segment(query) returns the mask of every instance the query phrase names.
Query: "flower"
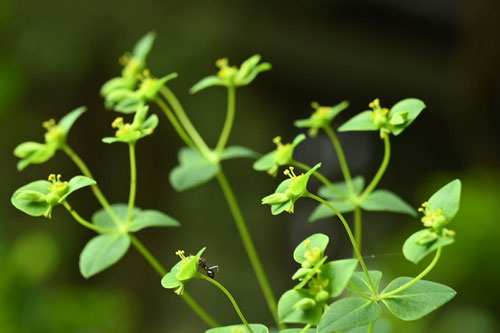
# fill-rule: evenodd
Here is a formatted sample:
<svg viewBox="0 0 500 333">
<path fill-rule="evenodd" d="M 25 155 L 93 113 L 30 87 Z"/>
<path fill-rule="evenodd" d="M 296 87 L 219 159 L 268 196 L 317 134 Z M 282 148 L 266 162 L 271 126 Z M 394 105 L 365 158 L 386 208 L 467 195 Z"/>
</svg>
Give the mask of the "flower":
<svg viewBox="0 0 500 333">
<path fill-rule="evenodd" d="M 198 269 L 198 264 L 200 257 L 207 247 L 203 247 L 196 255 L 185 256 L 185 251 L 181 250 L 176 251 L 176 255 L 182 259 L 177 264 L 173 266 L 170 272 L 163 277 L 161 282 L 163 287 L 169 289 L 177 288 L 175 291 L 176 294 L 181 295 L 183 294 L 184 288 L 185 283 L 191 279 L 194 278 L 197 273 Z"/>
<path fill-rule="evenodd" d="M 299 134 L 293 141 L 292 143 L 288 143 L 284 144 L 281 142 L 282 138 L 278 136 L 273 139 L 273 143 L 275 143 L 277 147 L 276 149 L 266 154 L 253 163 L 253 168 L 258 171 L 265 171 L 272 176 L 275 177 L 277 173 L 280 166 L 291 164 L 293 160 L 293 153 L 298 144 L 306 138 L 304 134 Z"/>
<path fill-rule="evenodd" d="M 158 117 L 154 114 L 150 116 L 146 119 L 149 107 L 145 105 L 140 107 L 135 115 L 132 123 L 124 123 L 124 119 L 122 117 L 118 117 L 113 121 L 112 126 L 113 128 L 117 129 L 115 133 L 115 137 L 106 137 L 101 140 L 106 143 L 122 142 L 134 144 L 139 139 L 153 133 L 158 124 Z"/>
<path fill-rule="evenodd" d="M 321 165 L 321 163 L 319 163 L 306 173 L 297 176 L 294 172 L 293 166 L 283 172 L 291 179 L 284 180 L 277 188 L 274 194 L 267 196 L 262 199 L 262 204 L 267 204 L 271 205 L 271 210 L 273 215 L 279 214 L 284 211 L 291 213 L 294 213 L 294 207 L 295 203 L 299 198 L 308 195 L 307 187 L 307 183 L 310 177 Z"/>
<path fill-rule="evenodd" d="M 315 102 L 311 102 L 311 107 L 315 110 L 309 118 L 297 120 L 294 123 L 295 126 L 301 128 L 309 128 L 309 134 L 311 137 L 315 137 L 320 129 L 329 126 L 335 117 L 349 106 L 349 101 L 344 101 L 332 107 L 326 106 L 322 106 Z"/>
<path fill-rule="evenodd" d="M 19 172 L 31 164 L 40 164 L 45 162 L 53 156 L 58 149 L 62 149 L 66 144 L 66 138 L 74 122 L 86 111 L 86 107 L 80 107 L 66 114 L 58 123 L 53 119 L 46 121 L 42 124 L 46 131 L 45 136 L 44 134 L 45 143 L 32 142 L 32 141 L 25 142 L 17 146 L 14 151 L 14 156 L 21 158 L 17 165 Z"/>
<path fill-rule="evenodd" d="M 254 55 L 243 62 L 239 69 L 235 66 L 230 66 L 228 58 L 218 59 L 215 64 L 219 69 L 216 75 L 209 76 L 204 78 L 197 83 L 190 89 L 190 93 L 193 94 L 212 86 L 221 86 L 232 87 L 245 86 L 252 82 L 259 73 L 270 70 L 272 67 L 270 63 L 265 62 L 259 64 L 261 57 L 260 55 Z"/>
</svg>

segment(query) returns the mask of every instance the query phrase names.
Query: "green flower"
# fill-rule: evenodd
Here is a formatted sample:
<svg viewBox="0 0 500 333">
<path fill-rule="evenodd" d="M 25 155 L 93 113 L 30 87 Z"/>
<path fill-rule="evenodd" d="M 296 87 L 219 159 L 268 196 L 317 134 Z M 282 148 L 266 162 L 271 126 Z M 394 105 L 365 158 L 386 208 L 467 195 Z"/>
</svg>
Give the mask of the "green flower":
<svg viewBox="0 0 500 333">
<path fill-rule="evenodd" d="M 65 181 L 61 181 L 61 175 L 52 174 L 48 177 L 48 181 L 43 180 L 35 181 L 24 186 L 15 191 L 11 199 L 12 204 L 18 209 L 31 216 L 43 216 L 50 219 L 53 207 L 64 202 L 71 193 L 79 189 L 97 183 L 93 180 L 83 176 L 74 176 L 69 182 Z"/>
<path fill-rule="evenodd" d="M 326 106 L 321 106 L 316 102 L 311 103 L 312 108 L 315 110 L 309 118 L 305 119 L 301 119 L 294 122 L 294 126 L 301 128 L 309 128 L 309 134 L 311 137 L 315 137 L 320 129 L 330 126 L 331 123 L 335 117 L 349 106 L 349 101 L 344 101 L 332 107 Z"/>
<path fill-rule="evenodd" d="M 361 113 L 352 118 L 342 125 L 338 130 L 341 131 L 380 131 L 380 137 L 383 138 L 390 133 L 396 136 L 412 123 L 426 106 L 422 101 L 414 98 L 409 98 L 398 102 L 390 109 L 381 107 L 379 99 L 377 98 L 368 105 L 373 110 L 368 110 Z"/>
<path fill-rule="evenodd" d="M 231 87 L 245 86 L 252 82 L 260 72 L 268 71 L 272 68 L 271 64 L 266 62 L 258 64 L 261 59 L 260 55 L 254 55 L 242 63 L 239 69 L 235 66 L 230 66 L 228 58 L 224 58 L 217 60 L 215 64 L 219 69 L 217 75 L 209 76 L 204 78 L 197 83 L 190 89 L 190 93 L 193 94 L 212 86 L 222 86 Z"/>
<path fill-rule="evenodd" d="M 273 142 L 277 145 L 276 149 L 266 154 L 254 162 L 253 166 L 254 170 L 261 171 L 265 171 L 274 177 L 277 175 L 278 170 L 280 166 L 287 165 L 291 164 L 293 160 L 293 154 L 295 147 L 307 137 L 303 134 L 299 134 L 293 141 L 292 143 L 288 143 L 284 144 L 280 141 L 282 140 L 280 136 L 274 137 Z"/>
<path fill-rule="evenodd" d="M 310 177 L 321 165 L 321 163 L 319 163 L 306 173 L 297 176 L 294 172 L 294 167 L 289 168 L 283 173 L 291 178 L 282 182 L 277 188 L 274 194 L 267 196 L 262 199 L 262 204 L 267 204 L 271 205 L 271 211 L 274 216 L 284 211 L 291 213 L 294 213 L 294 204 L 299 198 L 308 195 L 307 187 L 307 183 Z"/>
<path fill-rule="evenodd" d="M 121 117 L 116 118 L 112 123 L 112 127 L 117 129 L 114 137 L 107 137 L 102 139 L 103 142 L 108 143 L 120 142 L 131 143 L 135 143 L 139 139 L 153 133 L 158 124 L 158 117 L 154 114 L 150 116 L 146 119 L 149 107 L 144 105 L 139 108 L 139 109 L 135 115 L 132 123 L 124 123 L 124 119 Z"/>
<path fill-rule="evenodd" d="M 135 45 L 132 53 L 126 52 L 120 59 L 120 64 L 124 67 L 121 76 L 113 78 L 106 82 L 102 87 L 100 92 L 102 96 L 106 98 L 107 106 L 110 106 L 112 99 L 108 101 L 108 97 L 110 94 L 119 92 L 124 93 L 127 91 L 131 91 L 135 89 L 139 80 L 139 74 L 141 74 L 146 67 L 146 58 L 152 47 L 156 34 L 153 32 L 149 32 L 141 38 Z"/>
<path fill-rule="evenodd" d="M 182 259 L 177 264 L 173 266 L 170 272 L 163 277 L 161 282 L 163 287 L 169 289 L 178 288 L 175 290 L 175 294 L 182 295 L 184 288 L 185 283 L 191 279 L 194 278 L 198 271 L 198 266 L 199 260 L 206 247 L 204 247 L 195 255 L 191 255 L 187 257 L 184 254 L 186 253 L 183 250 L 179 250 L 175 253 Z"/>
<path fill-rule="evenodd" d="M 19 172 L 31 164 L 40 164 L 45 162 L 53 156 L 57 150 L 63 148 L 66 143 L 67 136 L 74 122 L 86 111 L 86 107 L 80 107 L 65 115 L 57 124 L 54 119 L 50 119 L 42 124 L 46 131 L 44 136 L 45 140 L 45 143 L 32 142 L 32 141 L 22 143 L 15 148 L 14 153 L 15 156 L 21 158 L 17 165 Z"/>
</svg>

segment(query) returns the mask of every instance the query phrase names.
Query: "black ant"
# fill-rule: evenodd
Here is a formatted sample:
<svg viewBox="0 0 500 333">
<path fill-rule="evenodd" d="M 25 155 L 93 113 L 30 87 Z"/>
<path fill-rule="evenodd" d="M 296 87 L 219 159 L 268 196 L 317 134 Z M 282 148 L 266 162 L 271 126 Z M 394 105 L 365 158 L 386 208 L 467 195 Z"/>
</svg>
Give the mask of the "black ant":
<svg viewBox="0 0 500 333">
<path fill-rule="evenodd" d="M 202 268 L 206 271 L 207 276 L 213 279 L 214 279 L 216 275 L 218 272 L 218 266 L 212 266 L 210 267 L 206 265 L 206 259 L 201 257 L 200 257 L 198 261 L 198 266 Z"/>
</svg>

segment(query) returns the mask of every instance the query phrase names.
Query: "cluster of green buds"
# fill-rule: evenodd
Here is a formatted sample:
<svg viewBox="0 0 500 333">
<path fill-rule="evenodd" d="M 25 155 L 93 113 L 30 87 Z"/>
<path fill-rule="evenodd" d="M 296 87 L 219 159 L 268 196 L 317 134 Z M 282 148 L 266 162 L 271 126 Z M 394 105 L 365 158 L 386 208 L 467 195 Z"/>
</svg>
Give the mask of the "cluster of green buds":
<svg viewBox="0 0 500 333">
<path fill-rule="evenodd" d="M 15 191 L 11 199 L 13 205 L 20 210 L 31 216 L 43 216 L 51 219 L 53 207 L 64 202 L 71 193 L 79 189 L 97 183 L 93 180 L 83 176 L 75 176 L 69 181 L 61 181 L 61 175 L 50 174 L 47 181 L 43 180 L 35 181 L 24 186 Z"/>
<path fill-rule="evenodd" d="M 297 120 L 294 123 L 295 126 L 301 128 L 309 128 L 308 132 L 311 137 L 315 137 L 319 130 L 330 126 L 331 123 L 339 113 L 346 109 L 349 105 L 349 101 L 344 101 L 334 106 L 322 106 L 316 102 L 311 102 L 311 107 L 315 110 L 309 118 Z"/>
<path fill-rule="evenodd" d="M 262 199 L 262 204 L 267 204 L 271 205 L 271 211 L 274 216 L 284 211 L 291 213 L 294 213 L 294 206 L 296 201 L 300 198 L 305 196 L 309 193 L 307 190 L 307 184 L 310 177 L 321 165 L 321 163 L 318 163 L 310 170 L 306 174 L 295 175 L 293 166 L 283 172 L 290 178 L 280 183 L 274 194 L 267 196 Z"/>
<path fill-rule="evenodd" d="M 293 162 L 293 156 L 294 150 L 298 144 L 305 140 L 306 136 L 303 134 L 299 134 L 293 141 L 292 143 L 282 143 L 282 138 L 278 136 L 273 139 L 273 143 L 275 143 L 277 147 L 276 149 L 264 155 L 253 163 L 253 168 L 258 171 L 265 171 L 269 174 L 274 177 L 276 176 L 280 166 L 289 165 Z"/>
<path fill-rule="evenodd" d="M 198 264 L 201 256 L 206 248 L 204 247 L 195 255 L 185 256 L 185 251 L 181 250 L 176 251 L 176 255 L 180 257 L 181 259 L 177 264 L 173 266 L 170 272 L 169 272 L 163 277 L 161 282 L 163 287 L 168 289 L 172 289 L 176 288 L 175 293 L 182 296 L 185 286 L 184 288 L 185 283 L 195 277 L 198 273 Z"/>
<path fill-rule="evenodd" d="M 294 252 L 294 260 L 301 265 L 301 266 L 292 277 L 293 280 L 298 280 L 299 282 L 293 289 L 284 293 L 278 304 L 278 312 L 281 320 L 288 323 L 304 323 L 317 324 L 320 319 L 324 306 L 332 297 L 336 297 L 340 295 L 344 289 L 357 265 L 357 260 L 353 259 L 333 261 L 326 263 L 327 257 L 324 253 L 329 241 L 328 236 L 320 233 L 311 236 L 300 243 L 296 248 Z"/>
<path fill-rule="evenodd" d="M 65 115 L 58 123 L 53 119 L 43 122 L 42 126 L 47 130 L 44 136 L 45 143 L 32 142 L 32 141 L 25 142 L 17 146 L 14 151 L 14 156 L 21 158 L 17 165 L 18 171 L 22 170 L 31 164 L 41 164 L 52 158 L 57 150 L 63 148 L 66 144 L 66 138 L 74 122 L 86 111 L 86 107 L 80 107 Z"/>
<path fill-rule="evenodd" d="M 132 123 L 124 123 L 123 117 L 119 117 L 114 120 L 111 126 L 116 129 L 115 136 L 103 138 L 102 141 L 106 143 L 123 142 L 133 144 L 139 139 L 152 134 L 157 126 L 159 121 L 156 114 L 147 117 L 149 107 L 146 105 L 142 105 L 136 112 Z"/>
<path fill-rule="evenodd" d="M 368 105 L 373 110 L 368 110 L 361 113 L 352 118 L 342 125 L 338 130 L 341 131 L 380 131 L 380 138 L 384 138 L 391 133 L 397 136 L 407 127 L 411 124 L 425 107 L 425 104 L 420 100 L 412 98 L 405 99 L 395 104 L 390 110 L 380 105 L 380 100 L 377 98 Z"/>
<path fill-rule="evenodd" d="M 252 82 L 259 73 L 270 70 L 272 67 L 270 63 L 265 62 L 259 63 L 261 59 L 260 55 L 254 55 L 243 62 L 239 68 L 235 66 L 230 66 L 228 58 L 224 58 L 217 60 L 215 64 L 219 69 L 216 75 L 209 76 L 204 78 L 197 83 L 190 89 L 190 93 L 193 94 L 212 86 L 219 86 L 234 87 L 245 86 Z"/>
</svg>

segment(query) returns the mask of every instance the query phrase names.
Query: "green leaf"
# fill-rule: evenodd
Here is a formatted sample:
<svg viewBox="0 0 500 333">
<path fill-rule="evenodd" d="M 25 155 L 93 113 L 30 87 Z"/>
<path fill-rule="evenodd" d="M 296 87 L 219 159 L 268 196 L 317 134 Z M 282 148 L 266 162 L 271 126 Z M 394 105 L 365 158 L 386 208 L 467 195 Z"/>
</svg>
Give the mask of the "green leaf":
<svg viewBox="0 0 500 333">
<path fill-rule="evenodd" d="M 82 106 L 72 111 L 67 114 L 62 118 L 59 120 L 58 125 L 63 131 L 65 135 L 67 135 L 75 121 L 88 109 L 86 107 Z"/>
<path fill-rule="evenodd" d="M 322 254 L 324 252 L 329 242 L 329 237 L 321 233 L 317 233 L 310 236 L 303 241 L 295 248 L 293 256 L 295 261 L 300 264 L 306 261 L 304 255 L 308 249 L 312 249 L 318 246 Z M 306 248 L 306 242 L 310 242 L 308 246 Z"/>
<path fill-rule="evenodd" d="M 239 325 L 234 325 L 222 327 L 213 328 L 206 331 L 204 332 L 207 333 L 250 333 L 250 332 L 243 323 Z M 249 324 L 249 325 L 254 333 L 269 333 L 269 332 L 268 328 L 263 325 L 259 324 Z"/>
<path fill-rule="evenodd" d="M 413 320 L 417 320 L 438 308 L 453 298 L 457 294 L 454 290 L 448 286 L 430 281 L 420 280 L 411 286 L 395 295 L 383 299 L 384 303 L 393 314 L 400 319 L 408 321 Z M 412 280 L 410 277 L 399 277 L 392 281 L 382 293 L 387 293 L 398 288 Z"/>
<path fill-rule="evenodd" d="M 456 179 L 446 185 L 440 189 L 428 200 L 428 204 L 426 208 L 433 210 L 442 209 L 442 213 L 446 218 L 448 222 L 451 221 L 458 211 L 460 202 L 461 188 L 461 183 L 459 179 Z"/>
<path fill-rule="evenodd" d="M 61 203 L 73 192 L 81 188 L 92 185 L 96 184 L 95 180 L 92 179 L 84 176 L 79 175 L 81 176 L 76 176 L 71 179 L 68 183 L 68 191 L 59 199 L 59 203 Z"/>
<path fill-rule="evenodd" d="M 29 141 L 19 144 L 14 150 L 14 155 L 17 157 L 22 158 L 26 158 L 40 150 L 45 149 L 45 144 L 40 143 L 36 142 Z"/>
<path fill-rule="evenodd" d="M 278 332 L 281 333 L 303 333 L 301 332 L 310 333 L 316 333 L 316 329 L 315 328 L 311 328 L 306 331 L 303 331 L 303 328 L 289 328 L 291 329 L 286 329 Z"/>
<path fill-rule="evenodd" d="M 352 131 L 375 131 L 379 129 L 374 123 L 371 117 L 373 111 L 364 111 L 349 120 L 337 129 L 339 132 Z"/>
<path fill-rule="evenodd" d="M 336 182 L 332 184 L 335 190 L 328 186 L 324 185 L 319 188 L 318 192 L 319 196 L 324 197 L 322 198 L 338 201 L 348 198 L 350 196 L 349 189 L 346 182 Z M 364 187 L 364 177 L 360 176 L 355 176 L 352 180 L 353 187 L 356 194 L 360 194 Z"/>
<path fill-rule="evenodd" d="M 278 315 L 281 321 L 288 323 L 299 323 L 317 325 L 321 318 L 323 304 L 319 303 L 312 307 L 305 310 L 295 307 L 296 304 L 302 300 L 308 298 L 312 298 L 309 292 L 305 290 L 287 290 L 281 297 L 278 303 Z"/>
<path fill-rule="evenodd" d="M 155 210 L 138 210 L 140 211 L 133 216 L 130 225 L 130 231 L 134 232 L 150 227 L 176 227 L 181 226 L 179 222 L 173 218 L 159 211 Z"/>
<path fill-rule="evenodd" d="M 217 76 L 213 75 L 215 76 L 209 76 L 204 78 L 197 83 L 192 87 L 190 88 L 189 92 L 190 94 L 194 94 L 209 87 L 214 86 L 225 86 L 226 82 Z"/>
<path fill-rule="evenodd" d="M 253 166 L 254 170 L 261 171 L 266 171 L 270 169 L 275 165 L 274 158 L 274 151 L 272 151 L 264 155 L 254 162 Z"/>
<path fill-rule="evenodd" d="M 398 113 L 407 112 L 406 121 L 400 125 L 392 126 L 390 128 L 392 133 L 396 136 L 400 134 L 403 130 L 411 124 L 426 106 L 421 100 L 413 98 L 410 98 L 397 102 L 391 109 L 388 116 L 391 118 L 397 115 Z"/>
<path fill-rule="evenodd" d="M 350 280 L 353 273 L 357 266 L 358 261 L 355 259 L 346 259 L 344 260 L 338 260 L 329 262 L 325 264 L 321 267 L 321 276 L 324 278 L 329 280 L 329 283 L 327 291 L 329 292 L 331 297 L 336 297 L 340 295 L 344 290 L 346 286 Z"/>
<path fill-rule="evenodd" d="M 416 216 L 416 211 L 409 205 L 398 196 L 395 194 L 387 190 L 376 190 L 369 195 L 366 199 L 361 202 L 360 207 L 365 210 L 370 211 L 388 211 L 392 212 L 408 214 L 412 216 Z"/>
<path fill-rule="evenodd" d="M 189 280 L 194 277 L 197 273 L 198 271 L 199 259 L 203 253 L 206 249 L 206 247 L 205 247 L 198 251 L 196 255 L 188 257 L 187 259 L 188 261 L 179 267 L 179 270 L 177 274 L 176 273 L 176 278 L 180 281 L 184 281 Z"/>
<path fill-rule="evenodd" d="M 14 153 L 17 157 L 23 158 L 22 160 L 18 161 L 17 166 L 18 171 L 21 171 L 31 164 L 40 164 L 45 162 L 54 156 L 57 149 L 57 145 L 51 144 L 44 144 L 33 142 L 26 142 L 19 145 L 15 148 Z"/>
<path fill-rule="evenodd" d="M 175 167 L 169 174 L 169 180 L 174 189 L 178 191 L 183 191 L 197 186 L 206 183 L 216 176 L 220 169 L 219 164 L 206 160 L 198 151 L 185 147 L 179 151 L 179 159 L 180 165 Z"/>
<path fill-rule="evenodd" d="M 318 333 L 326 333 L 370 324 L 379 318 L 381 314 L 381 310 L 377 303 L 361 298 L 345 298 L 337 301 L 330 305 L 329 307 L 322 317 L 317 330 Z"/>
<path fill-rule="evenodd" d="M 151 49 L 153 44 L 156 37 L 156 33 L 154 31 L 150 31 L 141 38 L 135 45 L 133 51 L 133 56 L 142 62 L 144 62 Z"/>
<path fill-rule="evenodd" d="M 88 278 L 108 268 L 120 260 L 127 251 L 130 245 L 130 237 L 126 234 L 101 234 L 91 239 L 85 246 L 82 252 L 81 252 L 79 265 L 81 274 L 86 278 Z"/>
<path fill-rule="evenodd" d="M 261 56 L 258 54 L 252 56 L 246 60 L 241 64 L 239 69 L 238 72 L 235 77 L 235 81 L 241 80 L 242 79 L 249 75 L 250 73 L 255 67 L 259 62 L 261 60 Z"/>
<path fill-rule="evenodd" d="M 336 215 L 329 207 L 325 205 L 320 203 L 313 211 L 309 217 L 308 222 L 314 222 L 318 220 L 331 217 Z M 345 213 L 353 211 L 355 207 L 350 201 L 327 201 L 335 208 L 341 213 Z"/>
<path fill-rule="evenodd" d="M 236 158 L 255 158 L 259 156 L 259 154 L 252 150 L 248 148 L 241 146 L 232 146 L 225 148 L 220 157 L 220 160 L 224 160 Z"/>
<path fill-rule="evenodd" d="M 351 278 L 351 282 L 354 286 L 359 292 L 368 294 L 372 295 L 372 291 L 366 275 L 363 271 L 359 272 L 354 272 Z M 378 291 L 380 282 L 382 277 L 382 272 L 374 270 L 369 270 L 368 272 L 373 283 L 375 285 L 376 291 Z M 354 292 L 354 289 L 349 286 L 348 285 L 348 289 Z"/>
<path fill-rule="evenodd" d="M 269 63 L 265 62 L 258 65 L 254 67 L 254 69 L 243 79 L 239 82 L 237 82 L 237 85 L 241 85 L 242 86 L 247 85 L 253 81 L 259 73 L 272 69 L 272 65 Z"/>
<path fill-rule="evenodd" d="M 161 281 L 161 283 L 164 288 L 171 289 L 179 287 L 182 283 L 177 279 L 176 275 L 180 269 L 180 265 L 181 266 L 183 262 L 182 260 L 172 267 L 171 271 L 164 275 Z"/>
<path fill-rule="evenodd" d="M 454 239 L 450 237 L 445 237 L 438 235 L 435 241 L 429 243 L 424 245 L 418 244 L 417 241 L 422 238 L 425 233 L 429 232 L 429 229 L 424 229 L 415 233 L 408 238 L 405 242 L 403 246 L 403 254 L 406 259 L 416 264 L 428 255 L 434 252 L 437 248 L 446 246 L 454 243 Z"/>
<path fill-rule="evenodd" d="M 114 107 L 115 111 L 127 114 L 135 113 L 144 103 L 143 100 L 137 97 L 130 97 L 132 98 L 127 98 L 117 103 Z"/>
<path fill-rule="evenodd" d="M 389 321 L 384 319 L 385 318 L 381 318 L 375 322 L 373 328 L 371 332 L 374 333 L 390 333 L 392 332 L 390 323 Z M 359 327 L 347 330 L 345 333 L 366 333 L 368 330 L 368 326 L 362 326 L 364 327 Z"/>
<path fill-rule="evenodd" d="M 176 227 L 180 225 L 178 221 L 167 215 L 159 211 L 153 210 L 142 210 L 138 207 L 134 207 L 131 220 L 130 222 L 129 231 L 134 232 L 150 227 Z M 103 208 L 92 215 L 92 221 L 95 225 L 107 229 L 114 230 L 118 230 L 116 224 L 107 212 Z M 115 212 L 118 218 L 122 221 L 126 220 L 128 213 L 128 205 L 123 203 L 110 205 Z"/>
<path fill-rule="evenodd" d="M 48 181 L 43 180 L 39 180 L 28 184 L 19 188 L 19 189 L 15 191 L 11 198 L 11 202 L 16 208 L 29 215 L 34 216 L 41 216 L 45 214 L 48 210 L 50 208 L 50 204 L 45 201 L 40 201 L 38 200 L 34 201 L 27 197 L 28 196 L 21 194 L 26 191 L 39 193 L 44 196 L 51 192 L 48 188 L 51 183 Z"/>
</svg>

